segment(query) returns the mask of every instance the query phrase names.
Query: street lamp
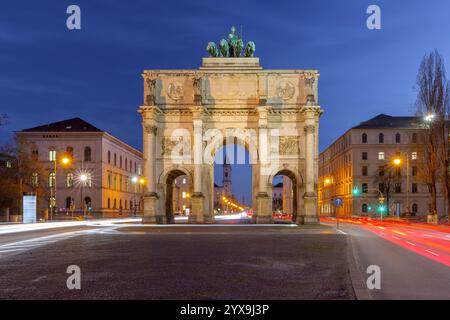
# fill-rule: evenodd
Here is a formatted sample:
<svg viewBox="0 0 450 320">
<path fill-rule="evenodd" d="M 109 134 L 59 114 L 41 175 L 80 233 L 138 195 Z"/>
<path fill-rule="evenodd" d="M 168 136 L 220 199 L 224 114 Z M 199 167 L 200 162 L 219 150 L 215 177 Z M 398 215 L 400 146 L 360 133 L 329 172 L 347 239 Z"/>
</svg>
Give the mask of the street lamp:
<svg viewBox="0 0 450 320">
<path fill-rule="evenodd" d="M 428 112 L 428 114 L 424 116 L 424 121 L 428 123 L 430 123 L 434 120 L 435 116 L 434 114 L 430 112 L 429 114 Z"/>
<path fill-rule="evenodd" d="M 83 212 L 83 216 L 85 219 L 85 205 L 83 197 L 83 193 L 85 185 L 88 179 L 88 175 L 85 173 L 81 173 L 79 176 L 79 181 L 80 181 L 82 185 L 81 188 L 81 208 Z"/>
<path fill-rule="evenodd" d="M 409 216 L 410 214 L 409 196 L 410 176 L 410 172 L 409 166 L 410 168 L 409 161 L 409 156 L 410 155 L 406 154 L 406 181 L 407 179 L 406 186 L 406 211 L 407 209 L 406 215 Z M 402 165 L 402 159 L 399 157 L 397 157 L 393 159 L 393 162 L 394 166 L 399 167 Z M 400 217 L 400 212 L 397 213 L 398 217 L 399 219 Z M 431 114 L 430 116 L 434 116 L 433 117 L 435 116 Z"/>
</svg>

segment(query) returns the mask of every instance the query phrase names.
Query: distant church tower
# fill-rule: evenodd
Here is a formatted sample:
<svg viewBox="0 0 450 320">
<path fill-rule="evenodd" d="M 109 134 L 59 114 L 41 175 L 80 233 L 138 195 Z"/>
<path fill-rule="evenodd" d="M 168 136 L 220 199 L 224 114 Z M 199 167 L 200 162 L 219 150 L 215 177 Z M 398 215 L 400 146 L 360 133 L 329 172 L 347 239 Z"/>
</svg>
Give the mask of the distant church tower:
<svg viewBox="0 0 450 320">
<path fill-rule="evenodd" d="M 224 163 L 223 166 L 223 191 L 225 196 L 230 197 L 232 196 L 232 190 L 231 171 L 231 166 L 229 163 L 228 157 L 225 157 Z"/>
</svg>

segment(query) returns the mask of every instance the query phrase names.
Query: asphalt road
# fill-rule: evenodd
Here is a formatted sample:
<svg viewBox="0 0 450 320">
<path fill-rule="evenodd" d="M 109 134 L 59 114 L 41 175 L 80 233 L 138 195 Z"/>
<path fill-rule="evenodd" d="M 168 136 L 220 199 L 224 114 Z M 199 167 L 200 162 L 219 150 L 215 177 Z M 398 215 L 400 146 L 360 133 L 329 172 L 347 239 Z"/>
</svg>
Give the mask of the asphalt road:
<svg viewBox="0 0 450 320">
<path fill-rule="evenodd" d="M 266 227 L 256 226 L 178 226 L 144 227 L 136 225 L 120 225 L 90 229 L 54 230 L 52 235 L 0 244 L 0 299 L 228 299 L 355 299 L 348 268 L 346 237 L 327 227 L 295 227 L 282 225 Z M 69 265 L 78 265 L 81 270 L 81 290 L 69 290 L 66 286 L 67 277 L 66 270 Z"/>
<path fill-rule="evenodd" d="M 364 280 L 370 275 L 366 273 L 368 265 L 376 265 L 380 267 L 381 275 L 381 289 L 368 290 L 372 299 L 450 299 L 450 268 L 443 259 L 450 249 L 450 234 L 424 229 L 385 223 L 378 225 L 373 223 L 359 225 L 344 223 L 340 223 L 340 229 L 348 234 L 352 243 L 354 254 L 360 274 Z M 334 225 L 332 222 L 327 225 Z"/>
</svg>

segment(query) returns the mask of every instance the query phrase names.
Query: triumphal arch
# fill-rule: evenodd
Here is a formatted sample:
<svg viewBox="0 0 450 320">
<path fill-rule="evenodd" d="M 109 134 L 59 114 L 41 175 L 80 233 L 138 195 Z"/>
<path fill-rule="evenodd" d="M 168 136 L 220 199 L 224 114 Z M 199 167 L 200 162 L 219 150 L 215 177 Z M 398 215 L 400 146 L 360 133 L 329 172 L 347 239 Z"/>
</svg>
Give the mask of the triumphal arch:
<svg viewBox="0 0 450 320">
<path fill-rule="evenodd" d="M 192 184 L 191 208 L 188 221 L 192 223 L 210 223 L 214 221 L 213 210 L 213 159 L 217 150 L 227 143 L 240 144 L 248 150 L 251 160 L 253 178 L 252 183 L 253 219 L 255 223 L 272 223 L 272 181 L 276 175 L 288 175 L 293 183 L 294 221 L 302 224 L 318 223 L 317 199 L 318 163 L 318 136 L 319 118 L 323 110 L 318 103 L 318 82 L 319 74 L 317 70 L 268 70 L 263 68 L 258 57 L 254 57 L 254 45 L 251 41 L 243 49 L 242 40 L 235 36 L 233 28 L 228 40 L 220 41 L 220 48 L 209 42 L 208 47 L 211 56 L 203 58 L 201 68 L 192 70 L 147 70 L 143 71 L 144 87 L 144 104 L 138 109 L 142 116 L 144 157 L 144 173 L 146 180 L 143 223 L 169 223 L 171 218 L 166 214 L 171 208 L 172 187 L 175 178 L 182 175 L 188 177 Z"/>
</svg>

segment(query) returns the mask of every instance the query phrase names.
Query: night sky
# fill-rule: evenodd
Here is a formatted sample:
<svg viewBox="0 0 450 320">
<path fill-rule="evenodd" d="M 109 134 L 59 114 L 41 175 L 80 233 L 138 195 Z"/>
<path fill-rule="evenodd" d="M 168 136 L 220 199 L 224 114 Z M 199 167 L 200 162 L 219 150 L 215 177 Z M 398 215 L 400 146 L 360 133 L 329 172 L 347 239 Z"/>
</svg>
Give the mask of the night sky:
<svg viewBox="0 0 450 320">
<path fill-rule="evenodd" d="M 0 112 L 9 115 L 9 125 L 0 129 L 0 143 L 11 139 L 12 131 L 78 116 L 125 141 L 138 149 L 142 149 L 140 118 L 136 111 L 142 100 L 142 70 L 165 68 L 189 69 L 199 67 L 208 41 L 217 41 L 228 34 L 231 24 L 243 29 L 244 42 L 251 40 L 256 43 L 256 53 L 264 68 L 303 69 L 318 69 L 321 74 L 319 85 L 319 103 L 326 110 L 321 119 L 320 144 L 321 151 L 349 128 L 380 113 L 395 115 L 411 115 L 414 111 L 416 73 L 423 54 L 436 49 L 450 62 L 450 4 L 449 0 L 415 1 L 340 0 L 288 1 L 197 1 L 25 1 L 2 1 L 0 12 Z M 71 4 L 80 5 L 82 15 L 82 30 L 71 31 L 66 28 L 66 7 Z M 374 31 L 366 29 L 366 8 L 371 4 L 380 5 L 382 15 L 382 29 Z M 240 178 L 246 181 L 235 181 L 236 192 L 244 192 L 249 199 L 247 179 Z M 244 166 L 233 170 L 233 175 L 243 177 L 239 172 L 250 171 Z"/>
</svg>

